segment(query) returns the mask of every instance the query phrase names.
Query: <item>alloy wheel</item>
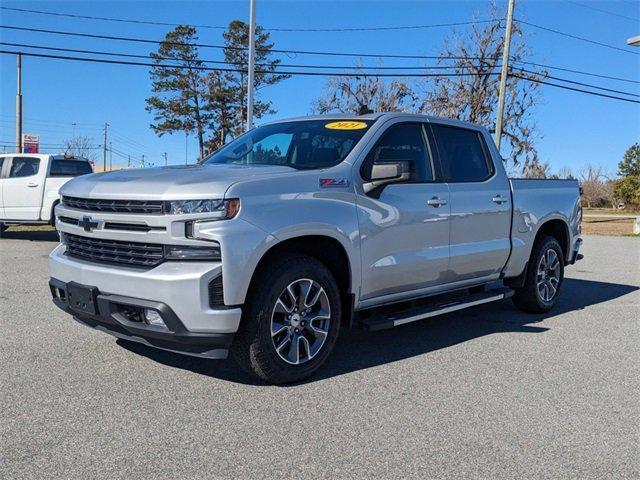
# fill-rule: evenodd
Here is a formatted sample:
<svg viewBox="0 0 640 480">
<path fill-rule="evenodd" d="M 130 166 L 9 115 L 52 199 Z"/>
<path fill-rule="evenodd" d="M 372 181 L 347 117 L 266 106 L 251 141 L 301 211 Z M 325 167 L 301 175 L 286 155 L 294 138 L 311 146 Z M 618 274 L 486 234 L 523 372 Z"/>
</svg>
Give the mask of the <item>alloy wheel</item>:
<svg viewBox="0 0 640 480">
<path fill-rule="evenodd" d="M 538 265 L 537 276 L 537 286 L 538 292 L 542 300 L 549 303 L 556 296 L 560 281 L 560 260 L 556 250 L 549 248 L 542 256 Z"/>
<path fill-rule="evenodd" d="M 316 356 L 323 346 L 328 336 L 331 313 L 330 303 L 326 292 L 318 283 L 311 279 L 303 278 L 291 282 L 280 294 L 275 304 L 271 317 L 271 337 L 273 345 L 279 357 L 287 363 L 295 365 L 306 363 Z"/>
</svg>

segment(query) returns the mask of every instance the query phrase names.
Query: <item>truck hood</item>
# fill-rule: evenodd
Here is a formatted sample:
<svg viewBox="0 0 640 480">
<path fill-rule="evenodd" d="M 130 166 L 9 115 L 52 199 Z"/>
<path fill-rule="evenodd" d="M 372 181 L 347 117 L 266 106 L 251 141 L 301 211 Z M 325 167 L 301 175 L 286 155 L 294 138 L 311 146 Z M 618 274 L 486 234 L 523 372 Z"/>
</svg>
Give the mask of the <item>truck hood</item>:
<svg viewBox="0 0 640 480">
<path fill-rule="evenodd" d="M 82 197 L 82 198 L 159 200 L 209 198 L 221 198 L 229 187 L 236 182 L 258 176 L 278 176 L 295 174 L 296 170 L 290 167 L 263 165 L 241 165 L 211 164 L 209 165 L 193 165 L 121 170 L 80 176 L 66 183 L 59 192 L 63 195 Z"/>
</svg>

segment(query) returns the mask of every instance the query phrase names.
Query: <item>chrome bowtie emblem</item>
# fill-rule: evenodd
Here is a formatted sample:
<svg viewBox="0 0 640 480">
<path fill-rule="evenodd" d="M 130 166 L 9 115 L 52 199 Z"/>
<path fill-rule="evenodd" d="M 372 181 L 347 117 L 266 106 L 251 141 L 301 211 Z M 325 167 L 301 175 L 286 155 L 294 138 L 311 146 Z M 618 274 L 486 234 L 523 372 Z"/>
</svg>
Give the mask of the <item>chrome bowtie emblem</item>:
<svg viewBox="0 0 640 480">
<path fill-rule="evenodd" d="M 87 215 L 86 215 L 81 219 L 79 219 L 78 224 L 78 226 L 84 229 L 84 231 L 89 232 L 93 229 L 98 227 L 98 223 L 97 221 L 93 221 L 91 216 Z"/>
</svg>

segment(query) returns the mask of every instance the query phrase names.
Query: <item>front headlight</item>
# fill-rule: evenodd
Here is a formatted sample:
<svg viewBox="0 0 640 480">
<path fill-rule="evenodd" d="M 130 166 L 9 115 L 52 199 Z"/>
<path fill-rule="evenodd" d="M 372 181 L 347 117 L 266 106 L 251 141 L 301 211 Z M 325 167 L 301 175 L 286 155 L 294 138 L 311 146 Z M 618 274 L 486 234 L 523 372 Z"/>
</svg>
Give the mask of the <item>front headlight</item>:
<svg viewBox="0 0 640 480">
<path fill-rule="evenodd" d="M 216 220 L 229 219 L 235 217 L 239 211 L 240 205 L 239 199 L 203 199 L 201 200 L 183 200 L 169 201 L 165 202 L 165 212 L 169 214 L 179 215 L 180 214 L 186 214 L 209 213 L 211 220 Z"/>
</svg>

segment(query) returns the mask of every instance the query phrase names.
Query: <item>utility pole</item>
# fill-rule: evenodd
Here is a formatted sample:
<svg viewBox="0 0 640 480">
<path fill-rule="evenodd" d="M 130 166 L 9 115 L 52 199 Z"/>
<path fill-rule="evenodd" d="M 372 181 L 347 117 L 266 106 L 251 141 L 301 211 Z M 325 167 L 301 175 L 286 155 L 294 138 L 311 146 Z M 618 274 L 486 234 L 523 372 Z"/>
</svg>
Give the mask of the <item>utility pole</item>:
<svg viewBox="0 0 640 480">
<path fill-rule="evenodd" d="M 103 171 L 107 171 L 107 137 L 108 123 L 104 123 L 104 132 L 103 153 Z"/>
<path fill-rule="evenodd" d="M 185 165 L 189 164 L 188 163 L 188 132 L 189 131 L 185 130 Z"/>
<path fill-rule="evenodd" d="M 144 158 L 145 156 L 143 153 L 141 156 L 141 164 L 143 169 L 145 166 L 145 162 Z"/>
<path fill-rule="evenodd" d="M 131 166 L 131 159 L 129 154 L 128 156 L 128 160 L 127 167 L 130 168 Z"/>
<path fill-rule="evenodd" d="M 500 151 L 502 130 L 503 130 L 503 115 L 506 92 L 506 86 L 508 71 L 508 67 L 510 52 L 510 47 L 511 33 L 513 21 L 513 14 L 515 6 L 515 0 L 509 0 L 503 49 L 503 55 L 500 82 L 498 105 L 495 134 L 495 141 L 498 151 Z"/>
<path fill-rule="evenodd" d="M 250 0 L 250 11 L 249 34 L 249 45 L 248 68 L 247 104 L 247 130 L 251 130 L 253 126 L 254 88 L 255 53 L 255 31 L 256 27 L 255 23 L 255 0 Z"/>
<path fill-rule="evenodd" d="M 16 153 L 22 153 L 22 86 L 21 75 L 22 71 L 21 62 L 21 53 L 17 53 L 17 82 L 16 105 Z"/>
<path fill-rule="evenodd" d="M 111 172 L 112 168 L 112 144 L 113 143 L 109 142 L 109 169 Z"/>
<path fill-rule="evenodd" d="M 166 167 L 168 165 L 167 156 L 167 152 L 165 152 L 163 153 L 164 159 L 164 163 Z"/>
</svg>

